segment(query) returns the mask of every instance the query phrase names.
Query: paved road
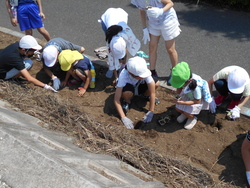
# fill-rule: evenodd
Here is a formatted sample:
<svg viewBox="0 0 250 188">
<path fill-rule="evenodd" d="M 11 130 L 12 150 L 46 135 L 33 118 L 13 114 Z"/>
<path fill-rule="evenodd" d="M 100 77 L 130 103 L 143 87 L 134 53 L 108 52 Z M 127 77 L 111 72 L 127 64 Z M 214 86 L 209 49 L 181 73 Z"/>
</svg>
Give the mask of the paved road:
<svg viewBox="0 0 250 188">
<path fill-rule="evenodd" d="M 250 74 L 250 13 L 245 13 L 218 9 L 207 6 L 188 4 L 175 1 L 175 8 L 181 25 L 182 33 L 177 39 L 176 46 L 179 56 L 179 61 L 185 61 L 189 63 L 193 72 L 199 74 L 205 79 L 210 79 L 211 76 L 220 69 L 226 66 L 235 64 L 244 67 Z M 130 0 L 76 0 L 67 1 L 65 0 L 47 1 L 43 0 L 43 9 L 46 16 L 45 27 L 50 33 L 52 37 L 61 37 L 77 44 L 82 45 L 87 49 L 85 53 L 95 57 L 93 50 L 98 47 L 105 45 L 104 34 L 99 23 L 97 21 L 107 8 L 112 7 L 120 7 L 129 13 L 129 24 L 138 38 L 142 39 L 142 30 L 139 15 L 139 11 L 134 6 L 130 4 Z M 170 74 L 170 62 L 164 46 L 163 39 L 159 44 L 157 70 L 160 77 L 164 77 Z M 5 1 L 0 1 L 0 25 L 14 30 L 19 31 L 19 28 L 15 28 L 10 24 L 5 5 Z M 42 38 L 38 32 L 34 30 L 34 37 Z M 141 50 L 148 52 L 147 46 L 143 45 Z"/>
</svg>

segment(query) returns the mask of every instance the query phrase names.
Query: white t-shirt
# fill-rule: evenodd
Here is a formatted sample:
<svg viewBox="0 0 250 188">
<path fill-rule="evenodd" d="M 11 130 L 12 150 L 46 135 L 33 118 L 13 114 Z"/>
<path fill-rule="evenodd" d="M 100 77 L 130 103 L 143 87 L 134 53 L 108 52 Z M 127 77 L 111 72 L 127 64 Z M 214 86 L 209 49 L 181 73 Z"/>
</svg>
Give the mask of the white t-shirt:
<svg viewBox="0 0 250 188">
<path fill-rule="evenodd" d="M 228 77 L 229 73 L 236 69 L 240 68 L 242 69 L 241 67 L 234 65 L 230 66 L 229 66 L 222 69 L 213 76 L 213 80 L 216 81 L 220 79 L 223 79 L 228 80 Z M 250 94 L 250 79 L 248 76 L 243 93 L 243 96 L 249 96 Z"/>
<path fill-rule="evenodd" d="M 164 24 L 167 25 L 171 19 L 176 19 L 178 22 L 178 19 L 175 11 L 173 7 L 172 7 L 167 11 L 163 13 L 164 14 L 158 17 L 159 18 L 154 18 L 148 17 L 149 22 L 149 25 L 160 25 Z M 166 5 L 160 1 L 162 0 L 131 0 L 131 3 L 137 7 L 138 9 L 142 10 L 147 11 L 146 7 L 149 6 L 155 7 L 162 8 Z"/>
<path fill-rule="evenodd" d="M 136 85 L 140 80 L 140 84 L 142 84 L 146 82 L 148 84 L 152 82 L 153 80 L 152 76 L 147 77 L 143 79 L 138 80 L 138 79 L 132 77 L 125 68 L 121 71 L 121 72 L 119 76 L 118 83 L 117 82 L 117 87 L 126 87 L 124 86 L 128 83 L 134 86 L 136 86 Z"/>
<path fill-rule="evenodd" d="M 101 16 L 101 18 L 107 28 L 108 28 L 113 25 L 119 25 L 119 23 L 124 22 L 127 24 L 128 20 L 128 15 L 123 9 L 119 8 L 111 8 L 107 9 L 105 13 Z"/>
</svg>

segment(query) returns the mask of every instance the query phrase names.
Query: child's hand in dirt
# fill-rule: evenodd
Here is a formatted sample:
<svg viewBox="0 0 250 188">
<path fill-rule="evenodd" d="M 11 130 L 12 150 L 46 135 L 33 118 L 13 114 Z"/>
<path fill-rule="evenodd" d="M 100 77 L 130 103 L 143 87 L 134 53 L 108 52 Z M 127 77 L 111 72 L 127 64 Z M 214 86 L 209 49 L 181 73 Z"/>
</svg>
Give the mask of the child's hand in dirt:
<svg viewBox="0 0 250 188">
<path fill-rule="evenodd" d="M 80 90 L 78 92 L 78 96 L 83 96 L 85 94 L 86 90 L 85 88 L 77 88 Z"/>
<path fill-rule="evenodd" d="M 61 86 L 66 86 L 67 85 L 67 81 L 62 81 L 61 84 Z"/>
</svg>

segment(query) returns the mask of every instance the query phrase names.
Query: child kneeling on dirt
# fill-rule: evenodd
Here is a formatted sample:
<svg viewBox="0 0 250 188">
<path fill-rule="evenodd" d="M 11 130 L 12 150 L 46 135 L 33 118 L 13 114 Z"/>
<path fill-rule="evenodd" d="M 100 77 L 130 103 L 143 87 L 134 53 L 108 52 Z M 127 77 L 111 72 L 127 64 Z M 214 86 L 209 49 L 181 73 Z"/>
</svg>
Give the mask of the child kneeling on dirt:
<svg viewBox="0 0 250 188">
<path fill-rule="evenodd" d="M 78 89 L 78 96 L 83 96 L 85 93 L 90 84 L 92 76 L 91 75 L 90 69 L 93 69 L 93 65 L 89 58 L 86 56 L 82 55 L 82 54 L 75 50 L 74 51 L 70 50 L 64 50 L 59 54 L 58 58 L 60 66 L 63 71 L 67 71 L 65 79 L 62 83 L 62 87 L 68 84 L 70 86 L 78 84 L 82 84 L 81 85 Z M 74 78 L 68 82 L 70 75 Z"/>
<path fill-rule="evenodd" d="M 146 122 L 151 122 L 154 114 L 154 109 L 156 100 L 159 100 L 155 97 L 156 95 L 155 91 L 160 82 L 156 78 L 152 78 L 150 70 L 147 68 L 146 61 L 142 58 L 137 56 L 129 59 L 125 67 L 121 72 L 118 79 L 117 87 L 114 98 L 114 103 L 124 125 L 129 129 L 134 129 L 133 121 L 126 117 L 126 113 L 128 112 L 132 97 L 135 95 L 138 95 L 150 101 L 150 106 L 148 111 L 143 118 L 143 122 L 148 123 Z M 121 104 L 120 98 L 123 98 L 123 104 Z"/>
<path fill-rule="evenodd" d="M 192 129 L 195 125 L 197 123 L 197 119 L 195 115 L 199 114 L 201 110 L 206 110 L 210 109 L 214 114 L 216 105 L 212 103 L 212 99 L 209 90 L 208 83 L 199 76 L 191 72 L 189 65 L 185 62 L 181 62 L 176 65 L 172 70 L 172 76 L 170 80 L 171 85 L 175 88 L 177 88 L 177 96 L 173 101 L 176 105 L 176 110 L 182 114 L 177 118 L 178 123 L 181 123 L 188 119 L 184 127 L 186 129 Z"/>
</svg>

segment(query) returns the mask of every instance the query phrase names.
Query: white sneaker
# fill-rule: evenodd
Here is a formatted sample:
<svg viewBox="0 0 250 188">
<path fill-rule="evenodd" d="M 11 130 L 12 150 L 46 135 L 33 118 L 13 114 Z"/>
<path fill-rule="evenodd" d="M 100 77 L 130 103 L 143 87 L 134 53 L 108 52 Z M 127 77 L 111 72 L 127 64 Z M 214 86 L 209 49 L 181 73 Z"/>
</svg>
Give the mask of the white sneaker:
<svg viewBox="0 0 250 188">
<path fill-rule="evenodd" d="M 189 130 L 193 128 L 197 122 L 197 117 L 196 119 L 195 115 L 193 119 L 188 119 L 185 125 L 184 126 L 185 129 Z"/>
<path fill-rule="evenodd" d="M 180 123 L 184 122 L 187 118 L 187 116 L 182 113 L 181 115 L 177 117 L 177 122 Z"/>
</svg>

